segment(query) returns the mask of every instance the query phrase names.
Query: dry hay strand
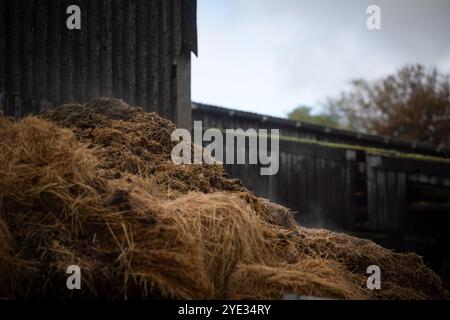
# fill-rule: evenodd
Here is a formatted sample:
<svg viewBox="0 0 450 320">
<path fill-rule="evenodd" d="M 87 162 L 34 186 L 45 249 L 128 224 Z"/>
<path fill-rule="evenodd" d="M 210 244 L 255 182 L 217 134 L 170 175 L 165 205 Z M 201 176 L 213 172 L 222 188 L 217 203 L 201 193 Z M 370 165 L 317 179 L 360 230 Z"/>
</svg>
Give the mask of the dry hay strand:
<svg viewBox="0 0 450 320">
<path fill-rule="evenodd" d="M 185 193 L 195 191 L 206 193 L 218 191 L 245 191 L 239 181 L 228 177 L 221 165 L 192 165 L 174 166 L 171 160 L 171 152 L 176 143 L 171 141 L 171 135 L 176 128 L 172 123 L 154 113 L 145 113 L 141 108 L 132 108 L 121 100 L 104 98 L 98 98 L 84 105 L 74 104 L 64 105 L 53 110 L 39 115 L 43 119 L 52 121 L 62 127 L 71 128 L 79 141 L 95 148 L 94 153 L 102 162 L 101 168 L 104 172 L 104 176 L 110 178 L 121 178 L 124 173 L 151 178 L 156 184 L 169 193 L 176 192 Z"/>
<path fill-rule="evenodd" d="M 273 299 L 282 299 L 288 294 L 294 294 L 299 296 L 334 299 L 342 299 L 361 300 L 369 298 L 369 293 L 364 291 L 361 287 L 354 285 L 357 280 L 353 274 L 347 272 L 337 263 L 333 261 L 316 258 L 303 257 L 298 264 L 281 264 L 269 266 L 263 265 L 238 265 L 229 284 L 229 297 L 232 299 L 258 299 L 262 300 Z"/>
<path fill-rule="evenodd" d="M 204 262 L 204 271 L 213 285 L 211 297 L 218 298 L 227 298 L 226 286 L 228 281 L 238 263 L 263 263 L 272 245 L 265 237 L 266 233 L 272 230 L 261 220 L 252 207 L 246 200 L 246 194 L 231 194 L 215 193 L 210 195 L 200 194 L 189 194 L 166 204 L 166 208 L 183 217 L 184 222 L 179 225 L 185 233 L 194 236 L 197 249 L 201 251 L 201 255 Z"/>
<path fill-rule="evenodd" d="M 442 289 L 442 281 L 434 272 L 425 266 L 422 258 L 417 255 L 412 253 L 406 254 L 400 254 L 384 248 L 368 240 L 360 239 L 343 234 L 335 233 L 325 230 L 318 230 L 299 228 L 299 232 L 305 236 L 299 243 L 302 252 L 311 256 L 315 256 L 340 262 L 350 272 L 360 275 L 361 279 L 367 279 L 366 271 L 368 266 L 375 265 L 379 266 L 383 272 L 382 277 L 384 289 L 381 291 L 373 291 L 373 298 L 382 299 L 386 298 L 391 299 L 424 299 L 431 297 L 438 299 L 443 298 L 446 294 Z"/>
<path fill-rule="evenodd" d="M 65 273 L 67 266 L 75 264 L 83 268 L 83 286 L 88 289 L 86 297 L 105 296 L 111 298 L 137 296 L 161 295 L 181 298 L 204 297 L 208 284 L 196 270 L 198 262 L 194 253 L 196 245 L 187 234 L 179 232 L 178 226 L 182 217 L 161 209 L 154 197 L 141 188 L 133 189 L 128 181 L 122 179 L 109 181 L 100 176 L 97 161 L 92 151 L 76 141 L 72 132 L 35 118 L 28 118 L 18 123 L 9 123 L 0 127 L 0 186 L 1 214 L 2 259 L 0 278 L 0 296 L 9 298 L 24 297 L 66 296 Z M 159 223 L 157 227 L 151 228 L 156 222 L 156 212 Z M 154 286 L 162 290 L 152 290 Z"/>
<path fill-rule="evenodd" d="M 117 100 L 98 99 L 85 105 L 65 105 L 38 118 L 30 117 L 15 123 L 0 117 L 0 298 L 11 299 L 35 298 L 128 299 L 156 298 L 209 299 L 225 298 L 246 299 L 278 299 L 290 293 L 340 299 L 440 299 L 446 294 L 439 278 L 416 256 L 396 254 L 367 241 L 322 230 L 307 230 L 298 226 L 289 210 L 259 198 L 248 192 L 236 181 L 229 179 L 220 166 L 173 166 L 170 161 L 172 124 L 154 114 L 146 114 Z M 385 290 L 373 292 L 365 288 L 365 269 L 373 263 L 382 267 Z M 82 292 L 69 293 L 66 287 L 66 267 L 74 264 L 82 268 Z"/>
</svg>

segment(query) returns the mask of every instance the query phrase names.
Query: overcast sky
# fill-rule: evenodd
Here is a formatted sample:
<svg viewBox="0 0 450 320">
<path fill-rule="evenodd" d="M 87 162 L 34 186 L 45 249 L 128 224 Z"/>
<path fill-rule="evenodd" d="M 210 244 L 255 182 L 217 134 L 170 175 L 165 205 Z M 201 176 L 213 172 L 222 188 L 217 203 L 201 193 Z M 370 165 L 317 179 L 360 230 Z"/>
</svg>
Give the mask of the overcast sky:
<svg viewBox="0 0 450 320">
<path fill-rule="evenodd" d="M 450 72 L 450 0 L 316 0 L 312 1 L 294 0 L 198 0 L 199 58 L 193 58 L 193 100 L 248 111 L 284 117 L 288 111 L 299 105 L 308 105 L 320 112 L 320 103 L 330 96 L 336 96 L 354 78 L 376 79 L 393 72 L 407 63 L 421 63 L 428 66 L 437 66 L 441 71 Z M 381 6 L 382 31 L 369 31 L 365 25 L 368 17 L 366 10 L 371 3 Z"/>
</svg>

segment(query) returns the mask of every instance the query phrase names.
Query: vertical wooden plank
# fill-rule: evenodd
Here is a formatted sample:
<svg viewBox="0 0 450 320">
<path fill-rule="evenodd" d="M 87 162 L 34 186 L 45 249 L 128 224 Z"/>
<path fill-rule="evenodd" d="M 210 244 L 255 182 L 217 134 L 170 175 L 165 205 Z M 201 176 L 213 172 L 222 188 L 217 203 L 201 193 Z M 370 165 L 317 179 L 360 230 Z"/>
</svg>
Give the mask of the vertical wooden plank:
<svg viewBox="0 0 450 320">
<path fill-rule="evenodd" d="M 148 18 L 149 20 L 147 33 L 149 38 L 147 51 L 148 53 L 148 73 L 147 78 L 148 106 L 145 110 L 157 112 L 159 108 L 159 79 L 158 75 L 159 69 L 159 47 L 160 43 L 159 26 L 159 0 L 147 0 L 148 8 Z"/>
<path fill-rule="evenodd" d="M 188 129 L 189 131 L 192 122 L 191 93 L 191 54 L 190 50 L 186 48 L 182 49 L 182 18 L 183 14 L 182 9 L 183 5 L 181 0 L 174 0 L 170 2 L 172 6 L 171 11 L 172 17 L 171 21 L 171 50 L 172 62 L 176 67 L 171 71 L 175 74 L 170 75 L 172 79 L 171 90 L 171 107 L 175 109 L 174 120 L 178 127 Z"/>
<path fill-rule="evenodd" d="M 123 13 L 124 15 L 123 22 L 124 20 L 123 37 L 123 58 L 122 62 L 123 68 L 123 94 L 124 100 L 130 104 L 134 104 L 135 80 L 135 0 L 130 1 L 126 1 L 123 3 L 124 9 Z"/>
<path fill-rule="evenodd" d="M 386 171 L 387 181 L 387 210 L 388 214 L 387 219 L 387 223 L 390 230 L 394 230 L 398 229 L 398 218 L 400 213 L 399 211 L 400 205 L 398 195 L 399 195 L 398 190 L 397 172 L 391 171 Z"/>
<path fill-rule="evenodd" d="M 345 221 L 345 200 L 344 191 L 345 191 L 342 178 L 343 167 L 339 161 L 339 167 L 336 161 L 330 159 L 326 159 L 327 166 L 327 170 L 325 171 L 328 191 L 328 200 L 327 209 L 328 215 L 326 220 L 330 222 L 329 227 L 335 230 L 342 230 L 343 225 L 343 221 Z"/>
<path fill-rule="evenodd" d="M 332 173 L 329 178 L 329 181 L 331 189 L 332 201 L 330 205 L 333 212 L 333 223 L 336 230 L 342 230 L 345 226 L 346 214 L 346 198 L 345 171 L 345 167 L 344 162 L 338 161 L 332 161 L 331 164 L 332 169 Z M 333 183 L 333 176 L 335 176 L 337 180 L 336 184 Z M 332 204 L 336 204 L 335 206 Z"/>
<path fill-rule="evenodd" d="M 183 0 L 182 2 L 183 8 L 182 6 L 183 19 L 182 17 L 183 26 L 182 24 L 183 33 L 182 37 L 183 41 L 183 46 L 187 51 L 192 52 L 196 55 L 198 55 L 197 32 L 197 23 L 196 25 L 197 17 L 197 0 Z"/>
<path fill-rule="evenodd" d="M 21 51 L 16 53 L 20 56 L 22 70 L 21 75 L 21 96 L 29 98 L 33 97 L 33 84 L 34 80 L 33 73 L 33 65 L 35 52 L 33 44 L 35 40 L 33 39 L 36 19 L 35 15 L 36 11 L 35 0 L 21 0 L 22 16 L 21 35 L 22 33 L 21 42 Z"/>
<path fill-rule="evenodd" d="M 327 208 L 327 198 L 328 194 L 327 189 L 327 184 L 325 179 L 323 179 L 327 177 L 322 173 L 324 172 L 323 163 L 323 159 L 318 157 L 314 158 L 315 165 L 315 169 L 313 178 L 314 182 L 314 199 L 312 203 L 313 205 L 315 218 L 316 222 L 316 226 L 322 228 L 326 227 L 325 222 L 325 216 L 327 213 L 325 209 Z"/>
<path fill-rule="evenodd" d="M 387 195 L 388 189 L 386 176 L 386 172 L 381 169 L 377 169 L 376 172 L 377 194 L 378 206 L 379 211 L 377 217 L 378 215 L 378 225 L 381 230 L 386 230 L 389 228 L 388 211 L 388 206 Z"/>
<path fill-rule="evenodd" d="M 448 196 L 448 200 L 447 204 L 448 208 L 447 213 L 447 253 L 448 251 L 447 257 L 449 257 L 450 253 L 450 193 Z M 403 230 L 405 230 L 404 228 Z M 406 212 L 406 209 L 405 210 Z"/>
<path fill-rule="evenodd" d="M 113 34 L 113 49 L 112 64 L 113 92 L 113 96 L 120 98 L 122 97 L 122 81 L 123 73 L 121 60 L 122 56 L 122 47 L 123 25 L 123 14 L 122 12 L 123 8 L 122 3 L 123 5 L 123 0 L 114 0 L 113 5 L 113 18 L 114 23 Z"/>
<path fill-rule="evenodd" d="M 340 230 L 342 223 L 342 215 L 344 214 L 343 201 L 344 197 L 341 197 L 340 201 L 337 201 L 337 189 L 343 190 L 342 188 L 341 171 L 337 170 L 335 161 L 326 159 L 327 167 L 326 173 L 328 192 L 329 195 L 327 209 L 328 215 L 326 220 L 330 222 L 329 227 L 335 230 Z"/>
<path fill-rule="evenodd" d="M 47 0 L 35 0 L 34 13 L 35 21 L 34 19 L 33 42 L 33 83 L 34 83 L 33 90 L 33 99 L 39 101 L 46 100 L 47 86 L 47 60 L 48 54 L 46 49 L 47 39 L 47 16 Z M 40 110 L 33 110 L 33 112 L 37 112 Z M 39 104 L 35 105 L 39 107 Z"/>
<path fill-rule="evenodd" d="M 144 110 L 149 111 L 147 104 L 147 60 L 148 62 L 147 53 L 148 46 L 147 43 L 147 25 L 148 21 L 147 8 L 146 0 L 136 0 L 136 22 L 138 27 L 136 27 L 136 58 L 135 62 L 136 74 L 136 86 L 135 88 L 136 104 L 140 106 L 144 107 Z"/>
<path fill-rule="evenodd" d="M 334 230 L 338 228 L 339 220 L 338 222 L 339 216 L 342 212 L 340 212 L 340 207 L 342 204 L 342 202 L 335 202 L 335 197 L 336 193 L 335 188 L 339 186 L 340 182 L 339 180 L 339 176 L 336 172 L 333 160 L 324 158 L 325 165 L 323 173 L 324 177 L 324 181 L 326 193 L 326 204 L 324 212 L 325 216 L 326 226 Z"/>
<path fill-rule="evenodd" d="M 103 96 L 108 97 L 112 96 L 112 8 L 110 0 L 97 0 L 99 4 L 98 10 L 100 14 L 101 20 L 100 35 L 100 71 L 99 75 L 100 81 L 100 95 Z"/>
<path fill-rule="evenodd" d="M 5 93 L 1 93 L 0 91 L 0 115 L 5 115 L 5 111 L 7 100 L 7 94 Z"/>
<path fill-rule="evenodd" d="M 308 222 L 310 223 L 311 216 L 310 211 L 310 206 L 311 202 L 310 195 L 312 192 L 313 185 L 309 185 L 309 171 L 314 169 L 310 166 L 309 156 L 305 156 L 304 158 L 303 165 L 303 179 L 305 187 L 304 190 L 304 203 L 303 207 L 304 209 L 305 219 L 308 224 Z"/>
<path fill-rule="evenodd" d="M 300 208 L 301 208 L 303 214 L 307 214 L 308 198 L 308 193 L 309 187 L 307 183 L 308 182 L 307 177 L 307 170 L 308 170 L 306 157 L 305 156 L 301 156 L 301 168 L 300 173 L 301 175 L 300 180 L 301 178 L 302 191 L 302 197 L 301 199 L 302 203 Z"/>
<path fill-rule="evenodd" d="M 86 102 L 88 94 L 88 43 L 88 12 L 87 14 L 89 0 L 81 0 L 80 3 L 82 14 L 81 18 L 82 20 L 82 24 L 80 32 L 78 32 L 78 36 L 77 55 L 78 67 L 79 69 L 78 74 L 80 81 L 80 85 L 77 100 L 81 102 Z"/>
<path fill-rule="evenodd" d="M 378 217 L 379 208 L 378 208 L 377 185 L 376 165 L 382 160 L 378 157 L 375 157 L 368 154 L 366 158 L 367 171 L 366 175 L 367 175 L 368 200 L 368 226 L 370 230 L 376 230 L 379 228 Z"/>
<path fill-rule="evenodd" d="M 19 1 L 7 1 L 7 23 L 9 27 L 7 35 L 7 72 L 7 91 L 11 94 L 19 94 L 21 89 L 20 87 L 21 81 L 20 50 L 21 52 L 21 23 L 22 19 L 21 12 L 21 5 Z"/>
<path fill-rule="evenodd" d="M 334 215 L 335 215 L 335 223 L 338 229 L 341 230 L 345 229 L 346 224 L 347 212 L 346 213 L 347 208 L 346 171 L 346 163 L 343 161 L 333 161 L 332 168 L 333 166 L 333 174 L 330 178 L 330 183 L 332 187 L 333 203 L 337 203 L 337 210 Z M 337 184 L 333 185 L 333 176 L 336 176 L 338 180 Z"/>
<path fill-rule="evenodd" d="M 286 178 L 285 182 L 281 181 L 280 180 L 281 185 L 282 185 L 292 186 L 288 188 L 284 188 L 286 191 L 286 203 L 290 205 L 292 208 L 295 202 L 295 194 L 299 191 L 298 187 L 294 185 L 295 173 L 295 167 L 294 156 L 289 149 L 286 154 L 287 160 L 287 164 L 284 168 L 280 166 L 280 171 L 284 170 L 286 173 Z"/>
<path fill-rule="evenodd" d="M 20 90 L 20 104 L 21 110 L 17 109 L 15 111 L 17 117 L 23 117 L 32 112 L 33 103 L 32 105 L 33 77 L 33 62 L 35 53 L 33 50 L 33 35 L 35 27 L 34 1 L 29 5 L 25 1 L 20 1 L 22 13 L 21 30 L 21 34 L 20 38 L 21 44 L 20 51 L 16 53 L 20 56 L 21 79 Z"/>
<path fill-rule="evenodd" d="M 170 20 L 171 20 L 170 31 L 171 56 L 173 62 L 176 63 L 177 59 L 181 52 L 182 48 L 182 1 L 184 0 L 170 0 L 171 7 L 170 12 L 172 16 Z M 190 50 L 184 50 L 187 52 L 190 54 Z"/>
<path fill-rule="evenodd" d="M 173 119 L 180 128 L 190 129 L 190 125 L 192 121 L 191 100 L 191 65 L 190 56 L 191 54 L 189 50 L 182 51 L 182 0 L 171 0 L 171 14 L 170 37 L 171 49 L 171 62 L 174 67 L 172 68 L 171 81 L 171 107 L 173 110 Z"/>
<path fill-rule="evenodd" d="M 290 167 L 289 172 L 290 178 L 290 182 L 293 187 L 292 189 L 288 191 L 289 202 L 293 204 L 291 206 L 295 211 L 295 208 L 298 208 L 298 200 L 300 196 L 300 187 L 298 183 L 297 185 L 297 166 L 298 162 L 297 155 L 293 152 L 289 152 L 290 158 Z"/>
<path fill-rule="evenodd" d="M 339 215 L 340 222 L 339 220 L 341 230 L 346 230 L 348 217 L 354 214 L 347 211 L 350 207 L 351 209 L 350 203 L 350 199 L 347 180 L 348 176 L 348 169 L 346 160 L 344 161 L 336 163 L 336 171 L 339 176 L 340 182 L 338 188 L 336 188 L 335 199 L 336 203 L 340 203 L 341 211 Z"/>
<path fill-rule="evenodd" d="M 7 46 L 6 40 L 7 32 L 7 23 L 6 0 L 1 0 L 0 3 L 0 93 L 6 93 L 6 66 L 7 52 L 6 54 Z"/>
<path fill-rule="evenodd" d="M 303 205 L 304 191 L 303 186 L 301 182 L 303 180 L 302 177 L 302 158 L 299 154 L 295 153 L 293 155 L 294 166 L 293 167 L 293 183 L 296 187 L 296 191 L 292 194 L 295 205 L 293 208 L 295 210 L 300 214 L 298 216 L 297 214 L 297 219 L 300 219 L 300 215 L 303 214 Z M 300 220 L 297 221 L 301 222 Z"/>
<path fill-rule="evenodd" d="M 10 98 L 12 98 L 12 105 L 13 109 L 11 115 L 12 116 L 16 118 L 20 118 L 22 117 L 23 109 L 23 100 L 21 96 L 19 95 L 14 95 Z"/>
<path fill-rule="evenodd" d="M 333 196 L 332 194 L 333 190 L 330 180 L 332 172 L 332 161 L 327 159 L 318 157 L 320 165 L 319 173 L 321 176 L 321 182 L 318 186 L 317 193 L 318 191 L 319 197 L 322 193 L 323 202 L 319 200 L 318 203 L 322 217 L 323 225 L 324 227 L 331 228 L 332 226 L 331 224 L 334 219 L 334 213 L 332 201 Z"/>
<path fill-rule="evenodd" d="M 61 68 L 61 30 L 65 25 L 61 25 L 61 16 L 63 11 L 61 8 L 61 1 L 48 1 L 47 6 L 47 12 L 48 18 L 47 31 L 48 35 L 47 40 L 47 47 L 49 63 L 47 70 L 47 77 L 48 81 L 47 92 L 47 97 L 53 104 L 57 105 L 61 101 L 60 96 L 60 81 L 59 76 Z"/>
<path fill-rule="evenodd" d="M 74 37 L 73 33 L 74 31 L 68 29 L 66 24 L 68 16 L 66 12 L 67 8 L 72 4 L 72 0 L 62 0 L 62 12 L 60 16 L 61 34 L 61 67 L 58 81 L 61 83 L 60 97 L 62 101 L 59 103 L 65 103 L 73 101 L 74 97 L 74 45 L 73 41 Z"/>
<path fill-rule="evenodd" d="M 170 5 L 169 1 L 160 1 L 159 23 L 160 38 L 159 57 L 160 55 L 159 77 L 160 87 L 159 93 L 160 99 L 159 103 L 160 108 L 159 110 L 160 114 L 170 119 L 174 119 L 174 115 L 172 111 L 171 98 L 170 92 L 171 86 L 172 63 L 170 55 L 170 26 L 169 19 Z"/>
<path fill-rule="evenodd" d="M 278 172 L 277 178 L 279 177 L 281 181 L 288 182 L 284 179 L 287 179 L 287 174 L 289 162 L 289 157 L 288 153 L 284 152 L 280 152 L 280 159 L 279 157 L 280 164 L 280 168 L 282 168 L 279 173 Z M 281 189 L 276 189 L 272 192 L 277 194 L 277 198 L 281 201 L 281 203 L 285 204 L 287 200 L 287 188 L 279 188 Z"/>
<path fill-rule="evenodd" d="M 130 36 L 129 34 L 130 40 L 131 57 L 130 71 L 129 69 L 130 75 L 130 104 L 135 105 L 136 103 L 136 99 L 135 95 L 136 89 L 136 28 L 138 27 L 136 24 L 136 0 L 131 0 L 130 3 Z"/>
<path fill-rule="evenodd" d="M 83 37 L 86 33 L 87 25 L 83 23 L 87 12 L 84 0 L 78 0 L 76 4 L 80 7 L 81 13 L 81 30 L 72 30 L 74 47 L 73 45 L 74 67 L 73 75 L 74 79 L 74 91 L 73 95 L 75 101 L 79 102 L 83 101 L 83 93 L 85 86 L 85 81 L 83 81 L 83 74 L 87 57 L 83 51 L 85 47 L 85 43 Z"/>
<path fill-rule="evenodd" d="M 354 203 L 356 189 L 357 169 L 357 155 L 355 151 L 348 150 L 346 153 L 345 174 L 345 213 L 345 228 L 348 230 L 354 230 L 356 222 L 355 201 Z"/>
<path fill-rule="evenodd" d="M 315 206 L 316 204 L 316 189 L 317 179 L 315 174 L 316 172 L 315 158 L 311 157 L 307 157 L 307 176 L 308 192 L 307 196 L 308 196 L 307 200 L 308 204 L 307 215 L 308 213 L 310 223 L 316 225 L 320 224 L 319 218 L 316 214 Z"/>
<path fill-rule="evenodd" d="M 297 185 L 299 185 L 299 195 L 297 199 L 297 204 L 296 208 L 298 208 L 300 214 L 302 215 L 305 213 L 306 209 L 306 204 L 305 206 L 306 200 L 306 193 L 307 185 L 306 187 L 305 168 L 306 164 L 304 157 L 301 155 L 296 155 L 297 162 L 296 167 L 296 178 L 295 180 Z"/>
<path fill-rule="evenodd" d="M 100 16 L 98 10 L 98 1 L 88 1 L 88 8 L 87 12 L 88 18 L 88 48 L 87 52 L 88 62 L 88 72 L 87 76 L 88 80 L 88 100 L 99 96 L 100 92 L 100 79 L 99 75 L 100 57 L 100 47 L 99 43 L 100 33 Z"/>
<path fill-rule="evenodd" d="M 5 108 L 5 116 L 11 116 L 20 117 L 22 111 L 20 101 L 16 101 L 21 98 L 18 96 L 21 92 L 21 67 L 20 63 L 21 39 L 21 25 L 22 13 L 20 1 L 7 1 L 6 6 L 8 31 L 6 40 L 7 44 L 6 57 L 6 90 L 9 94 Z"/>
<path fill-rule="evenodd" d="M 174 75 L 175 83 L 172 87 L 172 97 L 173 108 L 175 108 L 175 114 L 173 119 L 179 128 L 190 130 L 192 124 L 191 91 L 191 61 L 190 52 L 181 52 L 181 53 L 177 60 L 176 70 L 176 74 Z"/>
<path fill-rule="evenodd" d="M 396 200 L 398 204 L 397 221 L 397 231 L 400 241 L 404 238 L 406 234 L 407 220 L 407 176 L 405 172 L 397 172 L 397 187 Z"/>
<path fill-rule="evenodd" d="M 273 175 L 269 176 L 267 176 L 268 182 L 268 198 L 272 200 L 274 202 L 278 202 L 280 201 L 278 193 L 278 183 L 277 176 Z"/>
</svg>

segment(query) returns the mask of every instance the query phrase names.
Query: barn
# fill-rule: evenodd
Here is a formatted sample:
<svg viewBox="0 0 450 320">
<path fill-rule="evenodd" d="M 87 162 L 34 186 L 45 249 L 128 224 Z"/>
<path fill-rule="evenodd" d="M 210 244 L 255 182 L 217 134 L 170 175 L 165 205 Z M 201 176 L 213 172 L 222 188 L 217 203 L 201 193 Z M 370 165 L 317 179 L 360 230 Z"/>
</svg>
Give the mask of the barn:
<svg viewBox="0 0 450 320">
<path fill-rule="evenodd" d="M 191 52 L 197 53 L 196 0 L 130 0 L 67 1 L 63 0 L 1 0 L 0 5 L 0 91 L 4 115 L 19 117 L 71 101 L 86 101 L 94 97 L 105 96 L 121 98 L 134 105 L 142 106 L 145 111 L 155 111 L 174 121 L 181 127 L 190 127 L 190 70 Z M 77 4 L 81 13 L 81 29 L 70 30 L 65 23 L 68 18 L 67 7 Z"/>
</svg>

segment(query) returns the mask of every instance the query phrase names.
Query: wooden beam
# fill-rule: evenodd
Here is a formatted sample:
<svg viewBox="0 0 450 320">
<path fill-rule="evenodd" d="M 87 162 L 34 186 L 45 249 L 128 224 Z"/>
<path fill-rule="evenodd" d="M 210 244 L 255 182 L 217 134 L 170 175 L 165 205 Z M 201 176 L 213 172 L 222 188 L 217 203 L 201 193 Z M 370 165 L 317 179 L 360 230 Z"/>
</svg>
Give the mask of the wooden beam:
<svg viewBox="0 0 450 320">
<path fill-rule="evenodd" d="M 175 121 L 178 128 L 183 128 L 191 131 L 192 123 L 191 91 L 191 55 L 190 51 L 182 51 L 176 65 L 175 87 L 173 91 L 174 96 L 175 110 Z"/>
</svg>

